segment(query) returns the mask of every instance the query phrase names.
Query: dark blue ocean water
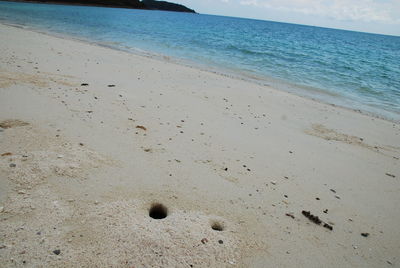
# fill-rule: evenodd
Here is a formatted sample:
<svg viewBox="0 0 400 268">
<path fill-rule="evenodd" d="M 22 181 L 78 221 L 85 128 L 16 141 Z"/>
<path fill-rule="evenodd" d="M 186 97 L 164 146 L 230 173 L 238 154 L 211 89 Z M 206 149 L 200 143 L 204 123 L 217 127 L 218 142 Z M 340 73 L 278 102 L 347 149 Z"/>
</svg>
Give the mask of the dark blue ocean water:
<svg viewBox="0 0 400 268">
<path fill-rule="evenodd" d="M 355 109 L 359 109 L 395 120 L 400 120 L 400 37 L 371 34 L 273 22 L 228 17 L 168 12 L 107 8 L 0 2 L 0 21 L 27 26 L 37 30 L 65 35 L 135 52 L 139 50 L 170 56 L 191 63 L 234 74 L 301 95 Z"/>
</svg>

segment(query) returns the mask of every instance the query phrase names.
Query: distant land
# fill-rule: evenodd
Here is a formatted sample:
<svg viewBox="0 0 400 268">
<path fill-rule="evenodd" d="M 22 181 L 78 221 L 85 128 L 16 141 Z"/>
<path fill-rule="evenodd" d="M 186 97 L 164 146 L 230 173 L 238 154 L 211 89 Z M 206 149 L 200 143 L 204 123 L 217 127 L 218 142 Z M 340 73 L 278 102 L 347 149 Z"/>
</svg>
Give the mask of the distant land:
<svg viewBox="0 0 400 268">
<path fill-rule="evenodd" d="M 110 7 L 125 8 L 140 9 L 151 10 L 155 10 L 172 11 L 179 12 L 196 13 L 195 11 L 183 5 L 178 4 L 164 1 L 146 0 L 85 0 L 10 0 L 13 2 L 28 2 L 35 3 L 58 4 L 74 5 L 93 6 Z"/>
</svg>

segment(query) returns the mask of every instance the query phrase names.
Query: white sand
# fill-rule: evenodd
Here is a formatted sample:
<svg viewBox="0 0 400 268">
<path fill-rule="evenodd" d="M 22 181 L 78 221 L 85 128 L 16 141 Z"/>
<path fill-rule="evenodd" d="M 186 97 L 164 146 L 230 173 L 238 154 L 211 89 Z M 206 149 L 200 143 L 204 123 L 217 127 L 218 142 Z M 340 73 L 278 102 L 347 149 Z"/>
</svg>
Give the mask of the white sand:
<svg viewBox="0 0 400 268">
<path fill-rule="evenodd" d="M 0 187 L 0 267 L 288 267 L 400 267 L 400 128 L 398 124 L 306 99 L 252 83 L 162 61 L 7 26 L 0 25 L 0 127 Z M 150 219 L 148 210 L 155 201 L 168 207 L 168 216 L 161 220 Z M 309 211 L 333 227 L 333 232 L 312 222 L 302 215 L 302 210 Z M 223 231 L 215 231 L 210 226 L 216 222 L 223 226 Z M 59 256 L 52 252 L 57 249 L 61 250 Z M 364 238 L 360 233 L 370 233 Z"/>
</svg>

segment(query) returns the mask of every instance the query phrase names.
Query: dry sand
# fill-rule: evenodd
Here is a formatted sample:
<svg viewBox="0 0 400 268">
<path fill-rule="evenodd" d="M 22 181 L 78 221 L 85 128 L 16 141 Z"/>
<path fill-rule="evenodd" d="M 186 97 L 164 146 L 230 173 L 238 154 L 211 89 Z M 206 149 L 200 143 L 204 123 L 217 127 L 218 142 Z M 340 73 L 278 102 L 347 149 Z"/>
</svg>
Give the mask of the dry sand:
<svg viewBox="0 0 400 268">
<path fill-rule="evenodd" d="M 400 128 L 398 124 L 296 96 L 252 83 L 168 62 L 46 35 L 0 24 L 0 267 L 400 267 Z M 166 219 L 149 218 L 149 208 L 156 203 L 162 203 L 168 210 Z M 318 226 L 302 214 L 304 209 L 324 221 Z M 333 231 L 323 227 L 324 223 L 333 226 Z"/>
</svg>

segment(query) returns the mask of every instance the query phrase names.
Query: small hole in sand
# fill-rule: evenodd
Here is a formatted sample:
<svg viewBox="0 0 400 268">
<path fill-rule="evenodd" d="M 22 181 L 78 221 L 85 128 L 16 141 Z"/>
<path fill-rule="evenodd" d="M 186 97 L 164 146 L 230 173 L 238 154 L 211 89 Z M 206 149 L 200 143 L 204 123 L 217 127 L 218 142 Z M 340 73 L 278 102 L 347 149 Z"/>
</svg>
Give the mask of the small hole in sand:
<svg viewBox="0 0 400 268">
<path fill-rule="evenodd" d="M 216 231 L 223 231 L 224 229 L 224 228 L 223 224 L 222 224 L 218 222 L 214 222 L 211 224 L 211 228 Z"/>
<path fill-rule="evenodd" d="M 157 203 L 152 205 L 149 211 L 149 216 L 154 219 L 163 219 L 167 217 L 168 212 L 167 208 L 163 205 L 159 203 Z"/>
</svg>

